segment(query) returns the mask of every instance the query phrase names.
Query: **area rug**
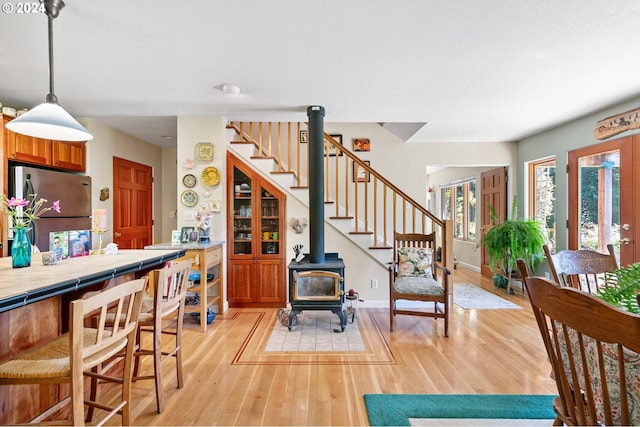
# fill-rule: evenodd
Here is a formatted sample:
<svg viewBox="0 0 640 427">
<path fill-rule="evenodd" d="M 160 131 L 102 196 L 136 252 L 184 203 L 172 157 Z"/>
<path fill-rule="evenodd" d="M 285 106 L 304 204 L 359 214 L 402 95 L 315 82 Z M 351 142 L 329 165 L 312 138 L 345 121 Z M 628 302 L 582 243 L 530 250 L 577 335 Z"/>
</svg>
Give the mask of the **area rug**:
<svg viewBox="0 0 640 427">
<path fill-rule="evenodd" d="M 464 309 L 521 309 L 522 307 L 483 289 L 474 285 L 466 283 L 454 283 L 454 295 L 453 299 L 455 304 Z"/>
<path fill-rule="evenodd" d="M 299 316 L 300 321 L 293 325 L 291 330 L 276 319 L 268 341 L 265 347 L 265 351 L 290 351 L 294 352 L 301 351 L 352 352 L 367 351 L 359 329 L 359 316 L 352 321 L 348 321 L 343 333 L 341 331 L 340 318 L 332 312 L 326 311 L 306 311 Z"/>
<path fill-rule="evenodd" d="M 327 328 L 319 333 L 312 331 L 313 341 L 327 339 L 327 335 L 334 340 L 335 345 L 326 343 L 318 345 L 301 342 L 304 329 L 295 324 L 290 332 L 278 322 L 275 311 L 255 313 L 258 315 L 252 328 L 231 364 L 238 365 L 279 365 L 288 364 L 311 365 L 393 365 L 397 363 L 380 326 L 373 315 L 365 310 L 359 310 L 359 315 L 353 324 L 350 317 L 344 332 L 333 332 L 337 325 L 323 324 L 323 316 L 332 321 L 331 317 L 339 318 L 329 311 L 323 312 L 317 319 L 312 311 L 304 312 L 304 317 L 311 322 L 311 318 L 316 318 L 315 326 L 306 326 L 308 332 L 318 327 Z M 289 335 L 293 338 L 289 344 L 270 342 L 272 335 Z M 347 344 L 351 335 L 354 343 L 350 349 Z M 246 316 L 254 313 L 242 312 Z"/>
<path fill-rule="evenodd" d="M 550 426 L 555 416 L 552 406 L 552 400 L 557 396 L 549 395 L 475 394 L 365 394 L 364 399 L 370 426 L 412 426 L 410 420 L 445 419 L 456 419 L 458 424 L 453 421 L 453 425 L 477 425 L 488 421 L 493 425 L 499 425 L 499 420 L 550 420 L 546 423 Z M 507 425 L 513 425 L 518 423 L 507 421 Z M 417 420 L 416 425 L 427 425 Z M 478 424 L 474 423 L 473 419 L 478 419 Z"/>
</svg>

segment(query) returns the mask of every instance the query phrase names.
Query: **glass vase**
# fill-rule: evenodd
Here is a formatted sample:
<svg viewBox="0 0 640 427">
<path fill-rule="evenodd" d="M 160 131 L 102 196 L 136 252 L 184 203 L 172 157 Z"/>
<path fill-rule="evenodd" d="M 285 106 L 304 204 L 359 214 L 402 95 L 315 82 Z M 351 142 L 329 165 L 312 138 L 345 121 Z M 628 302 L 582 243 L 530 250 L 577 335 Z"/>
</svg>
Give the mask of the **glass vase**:
<svg viewBox="0 0 640 427">
<path fill-rule="evenodd" d="M 12 265 L 13 268 L 18 268 L 29 267 L 31 264 L 31 244 L 28 233 L 30 229 L 26 228 L 14 228 L 14 236 L 11 249 Z"/>
</svg>

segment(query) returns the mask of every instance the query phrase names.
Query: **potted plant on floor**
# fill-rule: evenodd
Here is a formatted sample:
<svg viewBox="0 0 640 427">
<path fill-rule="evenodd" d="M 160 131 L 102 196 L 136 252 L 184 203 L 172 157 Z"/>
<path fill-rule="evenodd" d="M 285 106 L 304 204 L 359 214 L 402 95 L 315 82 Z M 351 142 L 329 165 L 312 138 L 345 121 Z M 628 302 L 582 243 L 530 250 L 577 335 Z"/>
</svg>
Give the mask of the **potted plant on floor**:
<svg viewBox="0 0 640 427">
<path fill-rule="evenodd" d="M 535 220 L 531 219 L 518 218 L 516 212 L 516 199 L 514 196 L 510 218 L 502 219 L 497 216 L 494 208 L 489 205 L 491 220 L 494 224 L 482 239 L 481 243 L 486 249 L 489 265 L 496 275 L 494 279 L 494 285 L 507 288 L 507 292 L 511 293 L 511 280 L 517 272 L 516 260 L 520 258 L 524 259 L 530 271 L 533 271 L 544 258 L 543 246 L 546 242 L 546 237 L 542 225 Z"/>
</svg>

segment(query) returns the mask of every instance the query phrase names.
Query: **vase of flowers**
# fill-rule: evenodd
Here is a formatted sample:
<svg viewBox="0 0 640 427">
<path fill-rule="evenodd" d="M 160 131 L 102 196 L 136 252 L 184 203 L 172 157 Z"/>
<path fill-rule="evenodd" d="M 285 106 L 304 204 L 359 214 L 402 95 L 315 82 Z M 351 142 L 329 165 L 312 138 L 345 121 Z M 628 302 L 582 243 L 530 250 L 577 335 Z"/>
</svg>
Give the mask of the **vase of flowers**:
<svg viewBox="0 0 640 427">
<path fill-rule="evenodd" d="M 31 266 L 31 253 L 32 249 L 29 234 L 30 229 L 22 227 L 24 228 L 13 228 L 13 239 L 11 247 L 12 267 L 15 268 L 21 268 Z"/>
<path fill-rule="evenodd" d="M 11 255 L 13 268 L 30 267 L 32 247 L 29 234 L 33 221 L 39 219 L 41 215 L 50 210 L 60 213 L 60 206 L 59 201 L 55 201 L 49 206 L 45 205 L 48 201 L 43 198 L 38 199 L 36 194 L 31 195 L 26 199 L 13 197 L 9 198 L 0 193 L 0 210 L 8 214 L 10 221 L 9 227 L 13 230 L 14 237 L 12 243 Z"/>
</svg>

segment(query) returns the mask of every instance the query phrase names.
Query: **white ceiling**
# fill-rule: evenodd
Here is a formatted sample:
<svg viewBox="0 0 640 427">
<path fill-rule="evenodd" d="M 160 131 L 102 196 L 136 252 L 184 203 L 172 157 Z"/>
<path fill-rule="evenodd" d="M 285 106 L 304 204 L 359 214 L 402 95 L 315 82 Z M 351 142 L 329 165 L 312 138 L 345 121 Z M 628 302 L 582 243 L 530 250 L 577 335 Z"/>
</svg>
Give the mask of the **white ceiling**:
<svg viewBox="0 0 640 427">
<path fill-rule="evenodd" d="M 61 105 L 76 117 L 92 117 L 139 138 L 163 146 L 175 145 L 177 115 L 221 115 L 230 120 L 306 121 L 306 106 L 323 105 L 326 109 L 325 122 L 379 122 L 412 142 L 508 141 L 521 138 L 640 94 L 640 2 L 636 0 L 245 0 L 66 0 L 66 6 L 54 23 L 55 91 Z M 14 11 L 0 13 L 0 101 L 6 106 L 31 108 L 43 101 L 48 89 L 47 20 L 43 14 L 17 14 L 18 1 L 8 0 Z M 226 95 L 214 87 L 228 81 L 241 87 L 241 95 Z"/>
</svg>

